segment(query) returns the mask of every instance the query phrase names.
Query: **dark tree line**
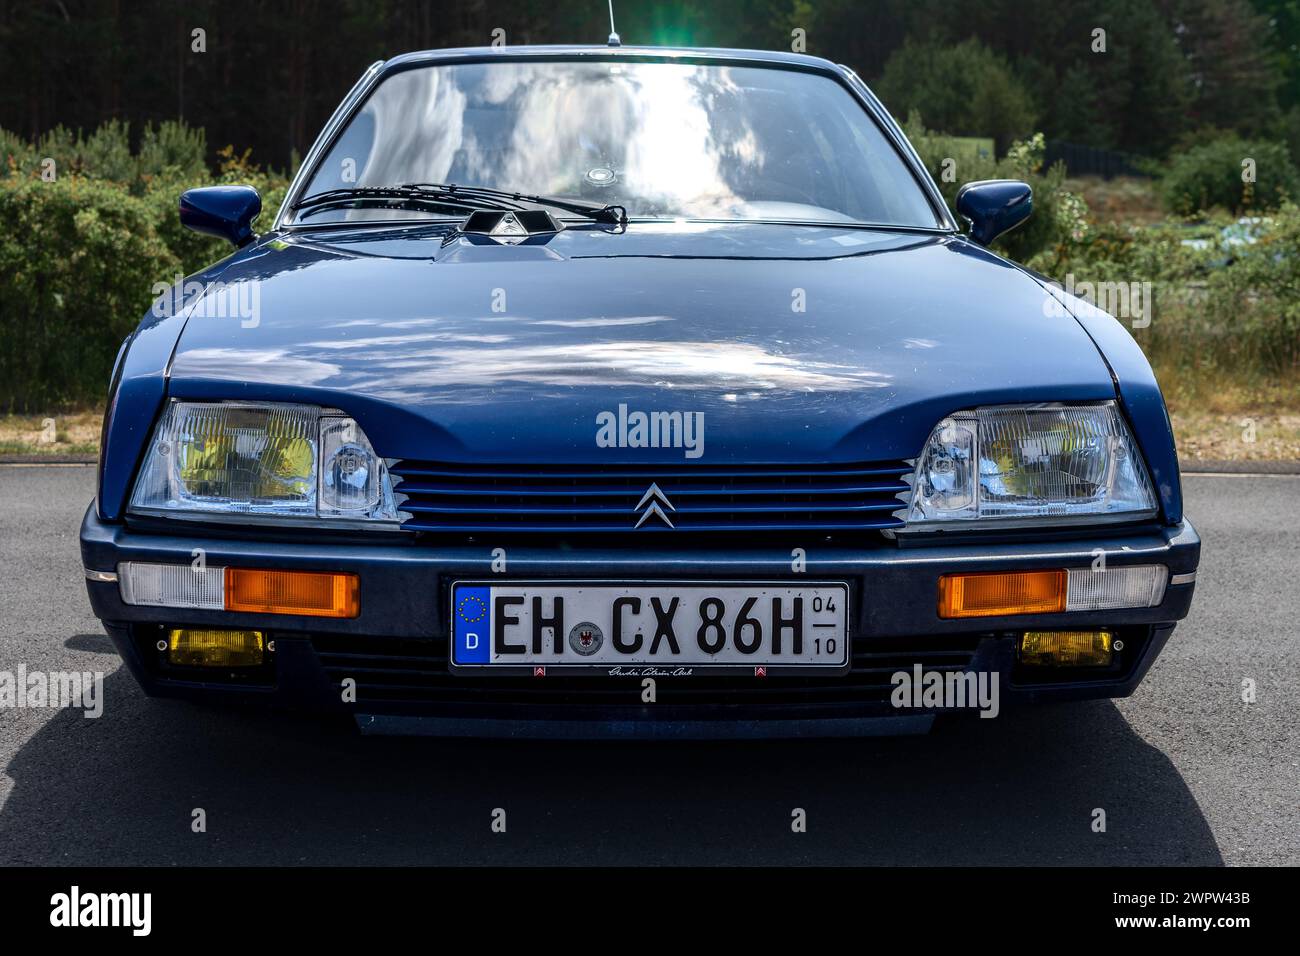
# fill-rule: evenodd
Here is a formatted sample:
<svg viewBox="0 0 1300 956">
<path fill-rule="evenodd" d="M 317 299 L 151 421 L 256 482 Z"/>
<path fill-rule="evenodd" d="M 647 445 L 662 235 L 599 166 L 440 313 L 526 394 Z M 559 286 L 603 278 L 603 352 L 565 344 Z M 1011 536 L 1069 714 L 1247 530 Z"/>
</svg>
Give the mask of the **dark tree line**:
<svg viewBox="0 0 1300 956">
<path fill-rule="evenodd" d="M 687 0 L 617 0 L 618 27 L 625 43 L 790 48 L 792 28 L 806 30 L 808 52 L 851 65 L 870 83 L 882 78 L 893 56 L 898 76 L 922 74 L 897 62 L 901 51 L 956 46 L 973 38 L 1016 88 L 993 93 L 991 103 L 1020 103 L 1035 128 L 1079 143 L 1160 156 L 1200 129 L 1216 128 L 1295 142 L 1300 139 L 1300 0 Z M 337 102 L 371 61 L 414 49 L 488 44 L 499 28 L 509 43 L 603 42 L 608 30 L 605 0 L 0 0 L 0 127 L 31 138 L 57 125 L 88 130 L 113 117 L 140 125 L 178 118 L 206 129 L 211 147 L 231 144 L 260 162 L 281 166 L 306 148 Z M 916 91 L 915 84 L 891 91 L 888 106 L 904 114 L 911 105 L 932 113 L 942 94 Z M 1091 50 L 1092 30 L 1106 29 L 1107 52 Z"/>
</svg>

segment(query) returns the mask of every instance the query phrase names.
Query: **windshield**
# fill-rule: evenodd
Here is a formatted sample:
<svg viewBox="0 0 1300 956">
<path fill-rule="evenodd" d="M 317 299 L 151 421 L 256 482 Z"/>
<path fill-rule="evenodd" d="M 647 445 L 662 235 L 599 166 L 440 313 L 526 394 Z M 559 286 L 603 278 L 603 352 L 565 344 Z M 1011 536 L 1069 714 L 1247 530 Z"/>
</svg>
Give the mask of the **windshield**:
<svg viewBox="0 0 1300 956">
<path fill-rule="evenodd" d="M 334 189 L 393 186 L 410 183 L 452 183 L 624 206 L 631 218 L 749 219 L 865 223 L 933 228 L 941 225 L 916 180 L 868 114 L 845 88 L 830 77 L 784 69 L 654 62 L 501 62 L 427 66 L 394 74 L 381 82 L 346 126 L 314 172 L 300 199 Z M 368 202 L 352 206 L 327 205 L 299 212 L 297 220 L 312 222 L 450 215 L 446 212 Z"/>
</svg>

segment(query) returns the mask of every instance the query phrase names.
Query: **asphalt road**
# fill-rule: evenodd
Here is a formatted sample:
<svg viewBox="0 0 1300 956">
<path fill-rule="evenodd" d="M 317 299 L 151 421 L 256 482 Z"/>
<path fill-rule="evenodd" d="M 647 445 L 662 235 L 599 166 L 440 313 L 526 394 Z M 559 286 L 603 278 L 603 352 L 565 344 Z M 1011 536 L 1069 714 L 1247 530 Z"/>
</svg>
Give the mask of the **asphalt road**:
<svg viewBox="0 0 1300 956">
<path fill-rule="evenodd" d="M 1205 541 L 1195 605 L 1134 697 L 1123 701 L 1066 704 L 941 723 L 926 737 L 809 742 L 559 744 L 358 737 L 333 724 L 148 700 L 120 665 L 86 603 L 77 543 L 78 522 L 94 487 L 91 467 L 0 467 L 0 669 L 104 671 L 105 713 L 92 721 L 77 710 L 0 708 L 0 864 L 573 864 L 1224 864 L 1300 864 L 1300 583 L 1300 476 L 1186 477 L 1187 509 Z M 806 810 L 807 833 L 791 832 L 792 809 Z M 1256 681 L 1257 702 L 1241 702 L 1243 678 Z M 193 809 L 206 811 L 207 832 L 191 832 Z M 493 809 L 506 810 L 506 833 L 491 831 Z M 1106 832 L 1091 829 L 1097 807 L 1106 811 Z"/>
</svg>

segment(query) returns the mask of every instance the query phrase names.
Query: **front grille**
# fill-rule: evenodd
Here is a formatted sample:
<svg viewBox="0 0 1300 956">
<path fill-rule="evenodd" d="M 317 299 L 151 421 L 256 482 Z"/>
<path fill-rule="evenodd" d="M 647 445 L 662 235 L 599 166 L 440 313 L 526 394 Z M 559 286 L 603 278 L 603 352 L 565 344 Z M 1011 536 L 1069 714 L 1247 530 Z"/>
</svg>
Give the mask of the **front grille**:
<svg viewBox="0 0 1300 956">
<path fill-rule="evenodd" d="M 903 525 L 893 513 L 904 506 L 897 496 L 910 488 L 905 479 L 913 469 L 904 461 L 837 465 L 561 466 L 468 465 L 402 460 L 390 467 L 398 493 L 406 497 L 399 509 L 409 515 L 402 528 L 421 532 L 638 532 L 840 532 L 880 530 Z"/>
<path fill-rule="evenodd" d="M 312 643 L 331 682 L 341 688 L 344 678 L 356 681 L 356 706 L 405 708 L 436 703 L 459 704 L 622 705 L 640 708 L 640 678 L 548 676 L 544 678 L 459 676 L 449 673 L 447 640 L 402 640 L 345 635 L 316 635 Z M 707 676 L 657 679 L 657 703 L 708 705 L 883 703 L 893 690 L 891 675 L 921 665 L 924 672 L 963 672 L 971 666 L 980 638 L 976 636 L 956 636 L 930 639 L 856 640 L 851 669 L 847 674 L 817 677 Z"/>
</svg>

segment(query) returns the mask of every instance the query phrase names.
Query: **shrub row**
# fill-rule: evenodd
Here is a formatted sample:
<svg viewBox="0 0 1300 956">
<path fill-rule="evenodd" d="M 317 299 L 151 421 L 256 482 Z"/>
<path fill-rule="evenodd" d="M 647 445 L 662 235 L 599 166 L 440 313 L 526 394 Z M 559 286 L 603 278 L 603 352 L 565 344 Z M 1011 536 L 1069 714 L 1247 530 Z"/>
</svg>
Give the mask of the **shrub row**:
<svg viewBox="0 0 1300 956">
<path fill-rule="evenodd" d="M 269 221 L 287 188 L 286 176 L 260 170 L 228 149 L 219 153 L 219 168 L 215 176 L 202 161 L 206 148 L 202 133 L 174 123 L 144 129 L 133 152 L 122 124 L 109 123 L 88 138 L 56 130 L 34 145 L 0 131 L 0 272 L 0 412 L 41 412 L 102 402 L 117 349 L 151 304 L 153 285 L 190 273 L 230 252 L 228 243 L 183 229 L 177 216 L 177 199 L 184 189 L 216 183 L 248 182 L 263 194 L 263 222 Z"/>
<path fill-rule="evenodd" d="M 1189 230 L 1177 223 L 1140 228 L 1110 224 L 1087 227 L 1082 237 L 1060 246 L 1044 269 L 1056 278 L 1097 283 L 1150 283 L 1154 300 L 1148 323 L 1134 328 L 1135 338 L 1166 377 L 1171 373 L 1186 379 L 1227 377 L 1246 384 L 1255 379 L 1293 381 L 1300 372 L 1300 207 L 1286 202 L 1274 212 L 1250 220 L 1254 242 L 1236 243 L 1226 238 L 1241 229 L 1226 217 L 1217 217 L 1199 237 L 1205 246 L 1189 245 Z"/>
<path fill-rule="evenodd" d="M 6 183 L 0 190 L 0 219 L 7 227 L 0 235 L 0 326 L 0 408 L 12 411 L 39 411 L 80 402 L 102 400 L 112 361 L 121 342 L 149 305 L 151 284 L 179 271 L 179 260 L 158 234 L 150 204 L 111 183 L 70 177 L 50 183 L 28 179 Z"/>
<path fill-rule="evenodd" d="M 1194 216 L 1216 207 L 1223 208 L 1235 213 L 1274 209 L 1288 199 L 1300 201 L 1300 175 L 1285 143 L 1246 139 L 1233 135 L 1222 135 L 1191 146 L 1174 158 L 1162 181 L 1165 203 L 1178 216 Z"/>
<path fill-rule="evenodd" d="M 965 182 L 1006 177 L 1027 181 L 1034 187 L 1034 213 L 1025 224 L 995 241 L 995 250 L 1061 282 L 1138 286 L 1148 282 L 1153 299 L 1141 317 L 1129 316 L 1132 332 L 1167 384 L 1185 391 L 1198 380 L 1293 381 L 1300 375 L 1300 209 L 1289 197 L 1300 195 L 1300 186 L 1285 146 L 1221 136 L 1189 149 L 1171 163 L 1160 185 L 1172 210 L 1201 219 L 1196 229 L 1178 220 L 1142 227 L 1093 222 L 1084 199 L 1066 189 L 1063 168 L 1042 169 L 1043 141 L 1040 135 L 1013 144 L 1001 159 L 962 140 L 927 132 L 919 116 L 912 115 L 905 129 L 954 212 L 956 193 Z M 1242 159 L 1255 159 L 1256 182 L 1242 183 Z M 1254 242 L 1230 242 L 1232 233 L 1250 232 Z M 1244 226 L 1234 223 L 1238 212 L 1250 215 Z"/>
</svg>

